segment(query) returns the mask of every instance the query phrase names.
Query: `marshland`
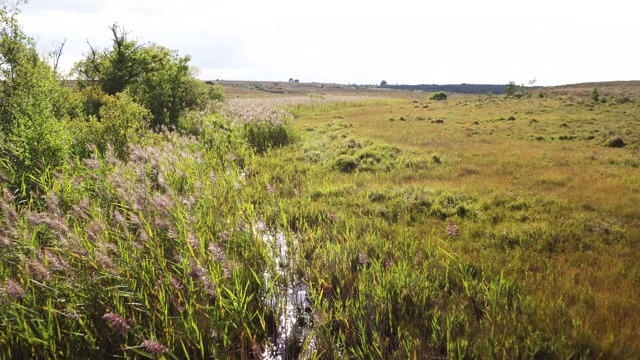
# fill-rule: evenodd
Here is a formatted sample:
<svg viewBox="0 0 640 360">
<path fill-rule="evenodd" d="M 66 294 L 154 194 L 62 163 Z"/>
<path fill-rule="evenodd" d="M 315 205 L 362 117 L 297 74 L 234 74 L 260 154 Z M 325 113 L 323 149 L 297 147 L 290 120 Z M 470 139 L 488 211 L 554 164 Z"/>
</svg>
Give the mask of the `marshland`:
<svg viewBox="0 0 640 360">
<path fill-rule="evenodd" d="M 640 237 L 640 82 L 591 83 L 553 87 L 518 87 L 513 94 L 445 94 L 298 82 L 197 81 L 187 58 L 156 44 L 138 44 L 114 23 L 112 44 L 104 50 L 92 49 L 75 67 L 75 81 L 65 80 L 52 65 L 53 57 L 38 55 L 33 40 L 23 33 L 13 13 L 5 8 L 2 12 L 0 112 L 0 358 L 331 359 L 560 359 L 637 358 L 640 353 L 640 254 L 637 250 Z"/>
</svg>

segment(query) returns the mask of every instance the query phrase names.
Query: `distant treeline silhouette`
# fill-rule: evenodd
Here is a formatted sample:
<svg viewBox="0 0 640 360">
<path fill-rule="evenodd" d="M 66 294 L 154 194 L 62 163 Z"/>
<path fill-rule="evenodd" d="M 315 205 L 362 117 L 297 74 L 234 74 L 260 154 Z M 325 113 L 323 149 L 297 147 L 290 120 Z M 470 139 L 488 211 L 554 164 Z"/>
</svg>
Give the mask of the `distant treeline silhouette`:
<svg viewBox="0 0 640 360">
<path fill-rule="evenodd" d="M 427 84 L 413 85 L 386 85 L 380 87 L 393 89 L 413 91 L 433 91 L 435 92 L 440 91 L 457 93 L 480 94 L 490 93 L 495 94 L 504 94 L 507 85 L 485 84 L 466 84 L 462 84 L 432 85 Z"/>
</svg>

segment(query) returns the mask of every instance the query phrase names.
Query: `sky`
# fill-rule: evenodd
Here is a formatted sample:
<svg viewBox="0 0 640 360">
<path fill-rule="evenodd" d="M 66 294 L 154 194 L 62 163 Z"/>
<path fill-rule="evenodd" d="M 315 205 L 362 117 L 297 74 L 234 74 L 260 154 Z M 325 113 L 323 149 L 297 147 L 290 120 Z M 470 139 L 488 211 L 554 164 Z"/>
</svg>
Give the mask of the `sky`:
<svg viewBox="0 0 640 360">
<path fill-rule="evenodd" d="M 67 39 L 59 67 L 67 70 L 88 51 L 87 40 L 96 49 L 110 46 L 110 25 L 117 23 L 128 31 L 130 38 L 142 43 L 155 43 L 191 56 L 192 65 L 200 69 L 199 78 L 207 80 L 287 81 L 290 77 L 305 82 L 376 84 L 384 80 L 391 84 L 505 84 L 511 81 L 525 85 L 536 79 L 535 85 L 548 86 L 597 81 L 640 80 L 640 22 L 635 19 L 635 3 L 627 0 L 591 1 L 467 1 L 457 0 L 425 1 L 370 1 L 348 0 L 299 1 L 281 0 L 31 0 L 20 8 L 18 19 L 25 33 L 34 38 L 40 52 L 45 53 Z"/>
</svg>

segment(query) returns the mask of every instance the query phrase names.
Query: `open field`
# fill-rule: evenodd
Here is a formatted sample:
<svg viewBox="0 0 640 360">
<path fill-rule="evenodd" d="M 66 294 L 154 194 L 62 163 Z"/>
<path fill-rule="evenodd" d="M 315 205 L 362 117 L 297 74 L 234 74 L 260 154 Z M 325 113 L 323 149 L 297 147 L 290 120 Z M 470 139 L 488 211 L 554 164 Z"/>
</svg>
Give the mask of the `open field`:
<svg viewBox="0 0 640 360">
<path fill-rule="evenodd" d="M 587 359 L 640 357 L 640 253 L 640 159 L 640 85 L 633 83 L 597 85 L 605 101 L 591 101 L 592 85 L 537 89 L 517 98 L 489 95 L 454 95 L 443 101 L 427 100 L 427 93 L 384 90 L 361 91 L 304 84 L 285 84 L 287 95 L 249 86 L 225 87 L 227 101 L 182 115 L 175 131 L 146 132 L 120 149 L 91 147 L 71 156 L 55 170 L 44 169 L 19 179 L 6 159 L 0 168 L 0 358 L 139 358 L 320 359 L 492 358 Z"/>
<path fill-rule="evenodd" d="M 637 88 L 609 89 L 609 102 L 594 104 L 581 86 L 558 89 L 543 89 L 519 99 L 482 95 L 452 95 L 445 101 L 427 101 L 424 94 L 414 94 L 414 98 L 384 101 L 352 107 L 312 106 L 294 108 L 294 127 L 302 132 L 300 141 L 264 159 L 259 172 L 292 204 L 288 224 L 294 223 L 306 253 L 302 267 L 310 272 L 309 281 L 321 291 L 341 292 L 340 305 L 360 296 L 362 309 L 353 308 L 348 329 L 359 324 L 361 333 L 351 341 L 364 342 L 361 357 L 375 356 L 373 349 L 383 349 L 382 357 L 392 356 L 389 347 L 404 335 L 416 342 L 415 352 L 435 356 L 512 357 L 636 357 L 640 349 L 636 327 L 640 304 L 638 255 L 636 251 L 640 237 L 640 174 L 638 158 L 640 139 L 636 130 L 640 124 L 637 101 L 625 98 L 637 94 Z M 438 320 L 445 327 L 459 320 L 455 334 L 442 343 L 430 342 L 441 327 L 417 333 L 406 329 Z M 432 282 L 438 265 L 457 273 L 451 289 L 438 289 L 412 281 Z M 500 279 L 510 288 L 493 315 L 479 304 L 494 306 L 490 289 Z M 381 323 L 380 312 L 389 311 L 388 322 L 407 325 L 397 329 Z M 323 310 L 336 317 L 334 297 Z M 414 299 L 422 295 L 444 290 L 450 294 Z M 373 323 L 360 324 L 368 316 L 375 316 Z M 625 145 L 618 148 L 612 140 L 619 138 Z M 423 311 L 410 310 L 402 307 L 419 306 Z M 455 257 L 457 265 L 448 264 L 448 257 Z M 384 283 L 403 280 L 406 285 Z M 446 320 L 433 317 L 441 311 Z M 487 335 L 488 328 L 501 334 Z"/>
</svg>

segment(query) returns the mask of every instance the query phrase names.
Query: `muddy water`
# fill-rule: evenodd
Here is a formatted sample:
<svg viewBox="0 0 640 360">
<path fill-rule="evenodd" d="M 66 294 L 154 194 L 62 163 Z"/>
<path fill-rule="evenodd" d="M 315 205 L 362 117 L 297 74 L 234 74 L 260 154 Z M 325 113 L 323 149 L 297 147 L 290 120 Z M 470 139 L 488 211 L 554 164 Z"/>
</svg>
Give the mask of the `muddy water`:
<svg viewBox="0 0 640 360">
<path fill-rule="evenodd" d="M 277 360 L 298 359 L 301 354 L 308 354 L 313 351 L 314 343 L 313 339 L 310 335 L 313 324 L 313 318 L 311 314 L 311 302 L 308 296 L 308 287 L 300 276 L 301 272 L 296 269 L 297 245 L 297 238 L 293 237 L 288 239 L 283 232 L 269 231 L 263 224 L 259 224 L 256 229 L 259 235 L 269 247 L 276 266 L 274 271 L 267 271 L 264 275 L 267 287 L 271 289 L 265 300 L 268 306 L 272 307 L 276 313 L 276 324 L 262 354 L 262 359 L 269 360 Z"/>
</svg>

